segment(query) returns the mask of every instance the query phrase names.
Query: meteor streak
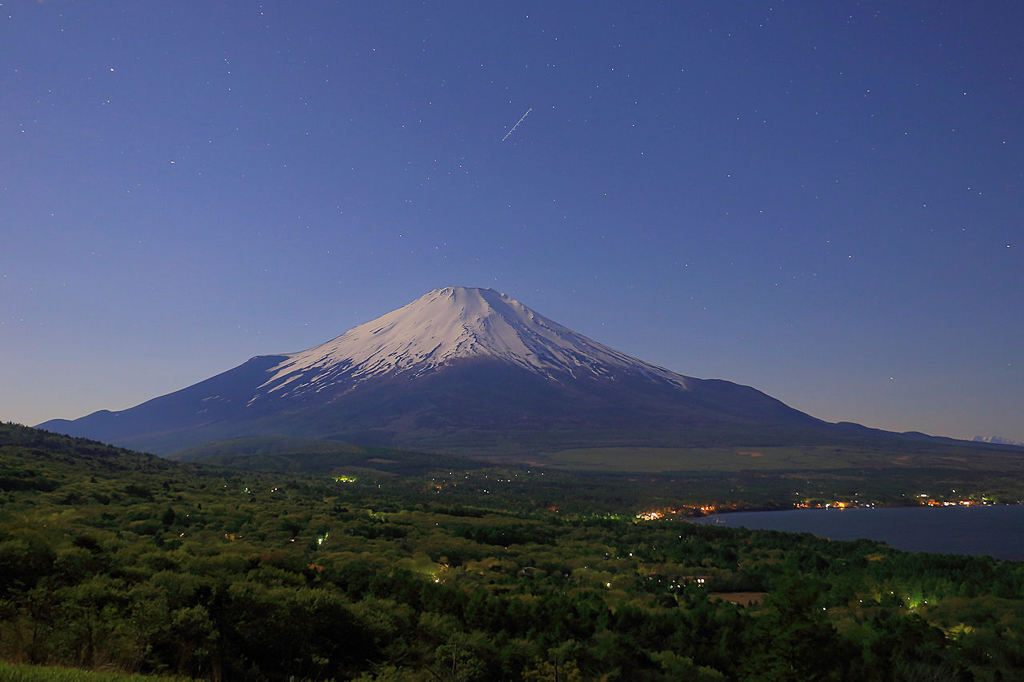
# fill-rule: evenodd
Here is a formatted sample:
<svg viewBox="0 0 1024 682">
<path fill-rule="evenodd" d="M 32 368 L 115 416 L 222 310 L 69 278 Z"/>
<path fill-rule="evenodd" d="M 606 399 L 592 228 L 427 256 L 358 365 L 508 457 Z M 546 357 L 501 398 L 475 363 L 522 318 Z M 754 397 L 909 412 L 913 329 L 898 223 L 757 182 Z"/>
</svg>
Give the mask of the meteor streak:
<svg viewBox="0 0 1024 682">
<path fill-rule="evenodd" d="M 532 107 L 530 107 L 515 124 L 510 128 L 501 141 L 504 142 L 514 131 L 532 111 Z"/>
</svg>

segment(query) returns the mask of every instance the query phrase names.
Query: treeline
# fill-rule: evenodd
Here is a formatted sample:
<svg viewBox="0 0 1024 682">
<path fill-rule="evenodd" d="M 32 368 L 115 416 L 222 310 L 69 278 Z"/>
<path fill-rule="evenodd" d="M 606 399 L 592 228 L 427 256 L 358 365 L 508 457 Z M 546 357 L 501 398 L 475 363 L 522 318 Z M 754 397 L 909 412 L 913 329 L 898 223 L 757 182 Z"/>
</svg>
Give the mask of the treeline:
<svg viewBox="0 0 1024 682">
<path fill-rule="evenodd" d="M 209 680 L 725 680 L 849 680 L 1013 679 L 1024 666 L 1024 565 L 985 558 L 906 554 L 872 542 L 830 542 L 809 536 L 719 528 L 672 521 L 640 523 L 595 509 L 585 514 L 488 508 L 488 496 L 442 504 L 430 476 L 337 483 L 332 478 L 233 472 L 180 466 L 92 444 L 79 456 L 74 440 L 50 451 L 44 435 L 31 444 L 0 441 L 0 471 L 15 480 L 46 479 L 53 488 L 8 487 L 0 494 L 0 658 L 9 661 L 180 675 Z"/>
</svg>

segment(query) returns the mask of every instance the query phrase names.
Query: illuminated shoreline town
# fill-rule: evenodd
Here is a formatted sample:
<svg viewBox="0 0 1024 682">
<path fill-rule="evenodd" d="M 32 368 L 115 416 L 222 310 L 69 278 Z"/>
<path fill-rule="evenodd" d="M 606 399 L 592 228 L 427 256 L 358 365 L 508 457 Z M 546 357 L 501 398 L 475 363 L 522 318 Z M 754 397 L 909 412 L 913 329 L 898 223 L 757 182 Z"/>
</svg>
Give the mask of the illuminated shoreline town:
<svg viewBox="0 0 1024 682">
<path fill-rule="evenodd" d="M 894 506 L 911 507 L 915 506 L 946 507 L 993 506 L 996 502 L 986 497 L 978 499 L 972 498 L 938 499 L 924 492 L 914 497 L 907 499 L 907 503 L 899 505 L 884 504 L 855 500 L 843 500 L 839 499 L 827 500 L 815 498 L 793 503 L 791 509 L 847 509 L 858 508 L 869 509 Z M 783 511 L 791 507 L 782 507 L 770 509 L 761 509 L 747 508 L 740 504 L 722 504 L 717 504 L 668 506 L 637 512 L 634 516 L 635 520 L 648 522 L 675 517 L 697 517 L 737 511 Z"/>
</svg>

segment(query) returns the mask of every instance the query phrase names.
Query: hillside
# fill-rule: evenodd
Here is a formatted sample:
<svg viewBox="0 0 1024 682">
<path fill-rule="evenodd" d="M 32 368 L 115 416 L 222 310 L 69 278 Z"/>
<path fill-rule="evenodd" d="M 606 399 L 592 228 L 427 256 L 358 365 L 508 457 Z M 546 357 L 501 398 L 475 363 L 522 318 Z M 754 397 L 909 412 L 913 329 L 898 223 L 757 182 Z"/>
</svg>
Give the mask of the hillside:
<svg viewBox="0 0 1024 682">
<path fill-rule="evenodd" d="M 180 464 L 6 424 L 0 431 L 0 463 L 7 482 L 0 495 L 0 659 L 96 669 L 167 673 L 209 680 L 512 680 L 567 679 L 647 680 L 802 679 L 1010 679 L 1024 664 L 1024 565 L 985 558 L 905 554 L 872 542 L 831 542 L 811 537 L 700 526 L 677 519 L 642 523 L 616 510 L 615 493 L 629 490 L 629 478 L 605 489 L 606 500 L 589 498 L 588 479 L 552 485 L 544 471 L 512 470 L 448 471 L 410 477 L 238 472 Z"/>
<path fill-rule="evenodd" d="M 346 471 L 358 470 L 380 474 L 403 475 L 422 475 L 432 471 L 447 468 L 465 470 L 485 467 L 481 461 L 450 456 L 370 446 L 361 446 L 335 441 L 274 436 L 239 438 L 213 442 L 174 453 L 169 458 L 173 460 L 234 469 L 289 472 L 327 473 L 343 467 Z"/>
</svg>

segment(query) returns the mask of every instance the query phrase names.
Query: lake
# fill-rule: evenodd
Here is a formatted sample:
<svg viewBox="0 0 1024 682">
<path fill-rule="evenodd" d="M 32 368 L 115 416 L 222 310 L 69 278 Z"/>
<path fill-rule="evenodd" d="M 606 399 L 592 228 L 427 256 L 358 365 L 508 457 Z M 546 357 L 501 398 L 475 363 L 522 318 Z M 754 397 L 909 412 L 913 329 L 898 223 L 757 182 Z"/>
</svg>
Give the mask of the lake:
<svg viewBox="0 0 1024 682">
<path fill-rule="evenodd" d="M 835 540 L 848 540 L 865 538 L 882 541 L 897 549 L 923 552 L 986 555 L 1001 559 L 1024 560 L 1024 505 L 977 507 L 938 507 L 826 509 L 807 509 L 765 512 L 738 512 L 705 517 L 699 523 L 791 532 L 805 532 Z"/>
</svg>

